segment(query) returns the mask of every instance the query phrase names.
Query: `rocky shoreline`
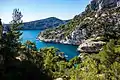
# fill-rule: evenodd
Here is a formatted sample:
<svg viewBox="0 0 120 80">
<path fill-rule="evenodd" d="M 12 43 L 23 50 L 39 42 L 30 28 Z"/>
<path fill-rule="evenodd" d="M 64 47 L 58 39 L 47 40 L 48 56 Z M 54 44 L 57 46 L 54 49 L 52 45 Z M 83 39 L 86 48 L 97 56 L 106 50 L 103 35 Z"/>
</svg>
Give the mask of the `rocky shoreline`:
<svg viewBox="0 0 120 80">
<path fill-rule="evenodd" d="M 69 45 L 79 46 L 79 44 L 70 42 L 67 40 L 66 41 L 64 40 L 52 39 L 46 39 L 42 37 L 41 36 L 40 34 L 37 38 L 42 41 L 44 42 L 51 43 L 59 43 Z"/>
<path fill-rule="evenodd" d="M 63 40 L 59 40 L 49 39 L 45 39 L 39 35 L 38 38 L 40 40 L 44 42 L 51 43 L 59 43 L 67 45 L 71 45 L 78 46 L 77 51 L 81 52 L 82 53 L 98 53 L 101 49 L 102 51 L 102 46 L 106 44 L 105 42 L 97 40 L 96 42 L 95 40 L 101 37 L 97 37 L 96 39 L 94 38 L 92 38 L 85 40 L 80 44 L 73 44 L 66 41 L 66 42 Z"/>
<path fill-rule="evenodd" d="M 39 40 L 44 42 L 51 43 L 59 43 L 67 45 L 69 45 L 80 46 L 77 44 L 72 44 L 66 41 L 64 43 L 64 40 L 59 40 L 49 39 L 45 39 L 42 37 L 38 37 Z"/>
</svg>

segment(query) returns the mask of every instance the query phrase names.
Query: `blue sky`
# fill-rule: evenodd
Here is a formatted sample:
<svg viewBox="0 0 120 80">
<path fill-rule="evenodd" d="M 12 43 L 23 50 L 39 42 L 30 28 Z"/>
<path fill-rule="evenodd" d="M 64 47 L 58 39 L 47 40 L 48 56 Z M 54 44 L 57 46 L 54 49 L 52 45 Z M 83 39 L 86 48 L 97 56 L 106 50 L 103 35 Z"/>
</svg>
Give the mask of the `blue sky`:
<svg viewBox="0 0 120 80">
<path fill-rule="evenodd" d="M 0 18 L 2 18 L 2 21 L 5 23 L 9 23 L 12 19 L 12 12 L 14 8 L 19 8 L 23 15 L 22 21 L 23 20 L 25 22 L 37 20 L 42 19 L 49 17 L 56 17 L 64 20 L 71 19 L 76 15 L 81 13 L 83 10 L 84 12 L 84 10 L 86 6 L 89 2 L 91 0 L 0 0 Z"/>
</svg>

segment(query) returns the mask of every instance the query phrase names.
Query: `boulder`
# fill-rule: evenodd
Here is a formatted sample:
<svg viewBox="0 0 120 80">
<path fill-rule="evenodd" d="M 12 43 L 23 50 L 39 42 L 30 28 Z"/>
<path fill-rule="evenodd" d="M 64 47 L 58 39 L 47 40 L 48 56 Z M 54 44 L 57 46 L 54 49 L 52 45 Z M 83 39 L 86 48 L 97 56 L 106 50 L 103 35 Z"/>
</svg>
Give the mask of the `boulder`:
<svg viewBox="0 0 120 80">
<path fill-rule="evenodd" d="M 95 41 L 94 38 L 90 38 L 92 39 L 88 39 L 85 41 L 80 45 L 79 46 L 77 50 L 83 53 L 96 53 L 100 51 L 102 47 L 105 43 L 106 42 L 100 41 Z"/>
<path fill-rule="evenodd" d="M 54 79 L 57 80 L 64 80 L 61 78 L 56 78 L 58 79 Z"/>
</svg>

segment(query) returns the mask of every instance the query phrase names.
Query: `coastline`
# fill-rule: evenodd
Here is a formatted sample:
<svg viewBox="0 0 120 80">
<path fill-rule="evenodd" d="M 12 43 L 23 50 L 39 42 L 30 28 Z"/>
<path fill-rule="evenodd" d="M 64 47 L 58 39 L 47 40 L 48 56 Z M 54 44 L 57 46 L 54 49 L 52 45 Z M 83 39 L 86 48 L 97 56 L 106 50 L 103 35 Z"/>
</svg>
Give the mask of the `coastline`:
<svg viewBox="0 0 120 80">
<path fill-rule="evenodd" d="M 46 39 L 42 38 L 39 34 L 37 37 L 37 39 L 40 39 L 38 40 L 44 42 L 48 43 L 52 43 L 57 44 L 58 43 L 66 45 L 78 46 L 77 47 L 76 51 L 79 52 L 80 52 L 79 49 L 80 44 L 78 45 L 73 44 L 60 41 L 55 42 L 57 41 L 53 40 L 54 39 Z"/>
<path fill-rule="evenodd" d="M 74 44 L 67 41 L 62 40 L 48 39 L 44 39 L 43 36 L 42 38 L 40 34 L 37 38 L 41 41 L 49 43 L 61 43 L 59 44 L 69 45 L 78 46 L 77 50 L 76 51 L 81 52 L 85 53 L 83 52 L 88 53 L 97 53 L 102 50 L 102 46 L 107 43 L 104 42 L 102 41 L 97 40 L 99 41 L 93 41 L 96 39 L 92 38 L 88 39 L 84 41 L 80 44 L 78 44 L 74 43 Z M 98 36 L 98 38 L 99 38 L 99 37 Z M 96 49 L 95 50 L 95 48 L 96 48 Z"/>
<path fill-rule="evenodd" d="M 74 44 L 67 41 L 61 40 L 48 39 L 45 39 L 39 35 L 38 35 L 37 39 L 39 39 L 41 41 L 48 43 L 58 43 L 62 44 L 67 45 L 79 46 L 81 44 L 75 44 L 77 43 Z"/>
</svg>

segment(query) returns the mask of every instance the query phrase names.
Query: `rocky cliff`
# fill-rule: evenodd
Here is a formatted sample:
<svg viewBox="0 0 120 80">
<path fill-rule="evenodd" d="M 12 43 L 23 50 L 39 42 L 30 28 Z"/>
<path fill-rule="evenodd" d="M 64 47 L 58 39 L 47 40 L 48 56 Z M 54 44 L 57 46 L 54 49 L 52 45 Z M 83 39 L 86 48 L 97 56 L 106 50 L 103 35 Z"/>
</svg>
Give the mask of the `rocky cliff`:
<svg viewBox="0 0 120 80">
<path fill-rule="evenodd" d="M 80 45 L 87 41 L 87 39 L 93 38 L 96 39 L 97 37 L 101 37 L 99 39 L 97 43 L 96 41 L 95 44 L 101 42 L 101 40 L 104 41 L 108 40 L 107 39 L 120 37 L 120 7 L 116 4 L 120 1 L 116 0 L 92 0 L 90 4 L 85 8 L 87 8 L 84 12 L 80 14 L 75 16 L 69 23 L 65 25 L 61 25 L 60 27 L 52 29 L 49 29 L 40 33 L 39 35 L 39 39 L 44 41 L 47 42 L 56 42 L 66 44 Z M 95 43 L 93 41 L 89 41 L 87 45 Z M 101 9 L 98 5 L 98 4 L 101 5 Z M 98 51 L 100 50 L 95 50 Z M 104 43 L 103 41 L 102 43 Z M 99 47 L 98 49 L 100 49 Z M 80 50 L 79 48 L 78 50 Z M 93 42 L 91 43 L 90 42 Z"/>
<path fill-rule="evenodd" d="M 89 7 L 87 7 L 87 9 L 94 10 L 99 10 L 107 8 L 119 7 L 120 5 L 120 0 L 92 0 L 90 4 L 89 3 Z"/>
</svg>

